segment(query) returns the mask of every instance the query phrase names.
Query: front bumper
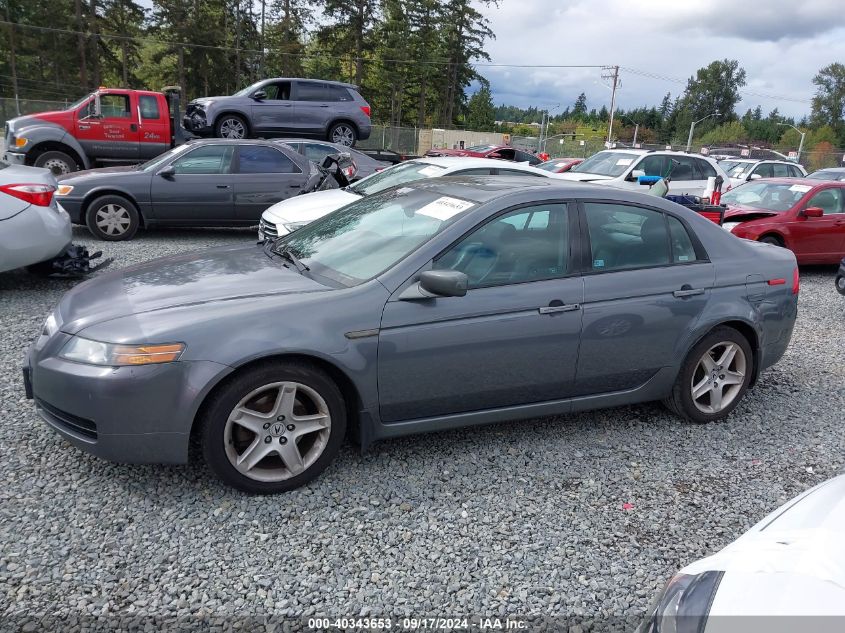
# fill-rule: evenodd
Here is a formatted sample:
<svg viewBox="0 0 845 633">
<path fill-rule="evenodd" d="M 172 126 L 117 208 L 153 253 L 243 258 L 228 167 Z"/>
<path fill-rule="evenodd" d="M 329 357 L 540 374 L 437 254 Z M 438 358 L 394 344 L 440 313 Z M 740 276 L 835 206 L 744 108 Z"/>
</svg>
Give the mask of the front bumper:
<svg viewBox="0 0 845 633">
<path fill-rule="evenodd" d="M 75 446 L 98 457 L 121 463 L 183 463 L 187 461 L 190 433 L 199 406 L 209 387 L 231 368 L 209 361 L 184 361 L 138 367 L 101 367 L 67 361 L 54 355 L 69 340 L 69 335 L 60 332 L 39 351 L 33 345 L 23 367 L 25 389 L 34 399 L 37 412 L 46 424 Z"/>
<path fill-rule="evenodd" d="M 6 151 L 3 155 L 3 161 L 15 165 L 26 165 L 26 154 L 15 152 L 10 151 Z"/>
<path fill-rule="evenodd" d="M 81 198 L 76 199 L 63 196 L 57 196 L 57 199 L 62 208 L 67 212 L 73 224 L 83 224 L 84 222 L 82 215 L 82 207 L 83 199 Z"/>
<path fill-rule="evenodd" d="M 183 116 L 182 124 L 185 129 L 190 132 L 199 135 L 207 135 L 213 132 L 212 126 L 208 123 L 206 115 L 203 111 L 196 110 Z"/>
</svg>

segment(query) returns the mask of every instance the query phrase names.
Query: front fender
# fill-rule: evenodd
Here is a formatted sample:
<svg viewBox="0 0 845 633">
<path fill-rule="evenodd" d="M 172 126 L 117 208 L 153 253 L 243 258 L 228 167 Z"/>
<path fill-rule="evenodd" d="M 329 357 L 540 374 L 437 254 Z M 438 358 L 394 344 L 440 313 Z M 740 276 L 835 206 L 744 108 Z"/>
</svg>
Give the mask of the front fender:
<svg viewBox="0 0 845 633">
<path fill-rule="evenodd" d="M 44 122 L 39 124 L 27 126 L 15 131 L 15 136 L 19 138 L 23 137 L 28 139 L 28 142 L 24 149 L 24 153 L 28 155 L 39 145 L 46 142 L 56 143 L 64 145 L 73 150 L 83 164 L 83 168 L 88 169 L 91 165 L 85 152 L 77 140 L 62 127 L 57 125 Z"/>
</svg>

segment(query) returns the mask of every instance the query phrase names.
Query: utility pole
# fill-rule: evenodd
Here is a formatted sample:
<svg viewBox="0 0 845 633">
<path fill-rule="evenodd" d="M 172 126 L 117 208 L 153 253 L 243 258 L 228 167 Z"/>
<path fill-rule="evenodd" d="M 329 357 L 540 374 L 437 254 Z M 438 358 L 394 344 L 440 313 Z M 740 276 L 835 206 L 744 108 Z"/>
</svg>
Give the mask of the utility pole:
<svg viewBox="0 0 845 633">
<path fill-rule="evenodd" d="M 608 130 L 607 144 L 609 148 L 611 142 L 615 108 L 616 102 L 616 93 L 619 82 L 619 65 L 608 67 L 602 69 L 607 72 L 602 73 L 602 79 L 609 80 L 612 82 L 611 86 L 612 94 Z"/>
</svg>

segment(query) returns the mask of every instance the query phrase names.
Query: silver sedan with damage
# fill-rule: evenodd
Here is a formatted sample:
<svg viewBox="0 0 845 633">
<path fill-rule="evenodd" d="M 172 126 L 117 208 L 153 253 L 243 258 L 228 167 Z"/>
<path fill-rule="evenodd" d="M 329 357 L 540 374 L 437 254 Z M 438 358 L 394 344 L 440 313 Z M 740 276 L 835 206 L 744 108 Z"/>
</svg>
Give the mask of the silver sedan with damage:
<svg viewBox="0 0 845 633">
<path fill-rule="evenodd" d="M 107 459 L 130 462 L 185 462 L 192 434 L 200 438 L 206 462 L 224 481 L 247 492 L 268 493 L 291 490 L 313 479 L 334 459 L 348 434 L 364 448 L 381 438 L 560 414 L 660 399 L 682 419 L 701 423 L 726 418 L 765 369 L 780 360 L 789 343 L 797 311 L 798 273 L 794 255 L 786 249 L 740 240 L 690 210 L 650 195 L 542 178 L 461 177 L 418 180 L 359 200 L 275 241 L 179 255 L 104 274 L 69 291 L 48 318 L 23 368 L 28 392 L 46 423 L 75 446 Z"/>
</svg>

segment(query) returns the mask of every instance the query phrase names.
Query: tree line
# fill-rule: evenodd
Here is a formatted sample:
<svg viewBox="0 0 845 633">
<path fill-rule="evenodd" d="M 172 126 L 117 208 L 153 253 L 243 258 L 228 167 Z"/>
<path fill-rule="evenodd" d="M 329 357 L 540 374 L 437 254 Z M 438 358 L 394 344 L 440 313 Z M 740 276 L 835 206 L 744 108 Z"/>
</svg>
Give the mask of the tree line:
<svg viewBox="0 0 845 633">
<path fill-rule="evenodd" d="M 4 96 L 51 100 L 75 99 L 99 86 L 157 89 L 172 84 L 183 86 L 186 98 L 232 93 L 259 79 L 276 76 L 311 77 L 355 83 L 371 104 L 376 120 L 394 125 L 450 126 L 466 124 L 468 85 L 481 78 L 471 61 L 489 59 L 484 46 L 494 36 L 480 8 L 495 6 L 497 0 L 223 0 L 152 0 L 150 9 L 135 0 L 5 0 L 3 38 L 0 43 L 0 87 Z"/>
</svg>

